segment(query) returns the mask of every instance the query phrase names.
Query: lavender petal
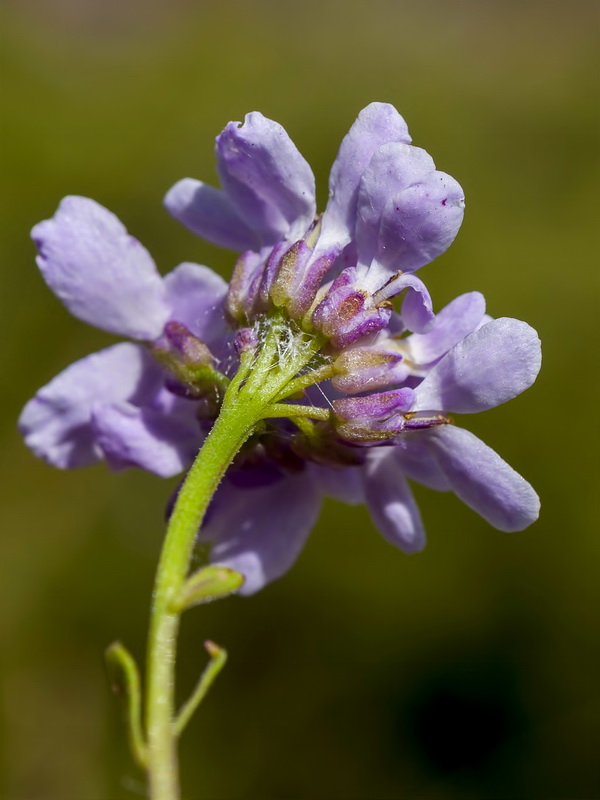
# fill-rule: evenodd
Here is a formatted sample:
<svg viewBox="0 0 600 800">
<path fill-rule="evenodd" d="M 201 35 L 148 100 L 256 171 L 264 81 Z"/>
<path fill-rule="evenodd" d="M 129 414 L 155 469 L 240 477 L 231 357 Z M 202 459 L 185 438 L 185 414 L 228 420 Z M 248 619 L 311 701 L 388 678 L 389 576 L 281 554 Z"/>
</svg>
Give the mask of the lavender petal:
<svg viewBox="0 0 600 800">
<path fill-rule="evenodd" d="M 172 311 L 171 318 L 187 326 L 196 336 L 209 344 L 225 335 L 227 327 L 224 316 L 224 301 L 229 285 L 217 274 L 207 267 L 185 261 L 164 277 L 164 281 Z"/>
<path fill-rule="evenodd" d="M 314 176 L 308 164 L 299 152 L 282 126 L 256 111 L 246 115 L 244 123 L 230 122 L 217 139 L 217 164 L 222 185 L 237 213 L 258 236 L 262 245 L 275 243 L 284 239 L 292 240 L 301 238 L 313 221 L 316 209 Z"/>
<path fill-rule="evenodd" d="M 464 213 L 464 193 L 456 181 L 444 173 L 437 171 L 431 158 L 423 149 L 399 143 L 390 143 L 378 149 L 362 179 L 359 192 L 357 226 L 358 257 L 361 264 L 368 268 L 374 259 L 377 263 L 368 275 L 368 286 L 373 290 L 382 285 L 386 271 L 388 277 L 399 270 L 413 271 L 430 262 L 448 248 L 458 232 Z"/>
<path fill-rule="evenodd" d="M 538 496 L 529 483 L 514 470 L 493 450 L 467 430 L 451 425 L 447 425 L 421 433 L 426 439 L 427 444 L 447 478 L 451 488 L 461 500 L 499 530 L 510 532 L 523 530 L 538 518 L 540 505 Z"/>
<path fill-rule="evenodd" d="M 39 252 L 37 263 L 47 284 L 75 317 L 107 331 L 140 340 L 152 340 L 158 336 L 170 313 L 163 283 L 151 257 L 145 248 L 129 234 L 116 216 L 93 200 L 82 197 L 71 196 L 63 199 L 54 217 L 35 226 L 31 233 Z"/>
<path fill-rule="evenodd" d="M 309 467 L 316 484 L 323 495 L 331 497 L 345 504 L 352 506 L 361 504 L 365 501 L 364 494 L 364 486 L 361 469 L 357 467 L 349 467 L 342 469 L 337 469 L 310 463 Z"/>
<path fill-rule="evenodd" d="M 408 288 L 401 307 L 401 317 L 407 328 L 418 333 L 424 333 L 431 329 L 434 324 L 435 318 L 431 296 L 423 282 L 416 276 L 408 274 L 401 275 L 400 282 Z"/>
<path fill-rule="evenodd" d="M 448 480 L 427 444 L 428 435 L 424 436 L 422 431 L 405 431 L 398 437 L 396 446 L 390 450 L 386 457 L 396 463 L 406 477 L 411 480 L 437 491 L 449 491 L 451 488 Z"/>
<path fill-rule="evenodd" d="M 500 318 L 487 323 L 457 344 L 428 374 L 416 390 L 415 410 L 441 410 L 459 413 L 474 413 L 495 407 L 515 397 L 526 389 L 535 381 L 541 365 L 541 347 L 536 331 L 524 322 L 508 318 Z"/>
<path fill-rule="evenodd" d="M 162 381 L 162 371 L 143 347 L 129 343 L 122 343 L 91 355 L 71 365 L 40 390 L 26 405 L 19 419 L 19 428 L 27 444 L 36 455 L 54 466 L 65 469 L 86 466 L 101 460 L 102 452 L 97 443 L 91 423 L 92 409 L 95 403 L 111 403 L 124 400 L 141 404 L 153 396 Z"/>
<path fill-rule="evenodd" d="M 439 359 L 455 345 L 478 328 L 485 314 L 485 300 L 482 294 L 478 292 L 471 292 L 459 296 L 437 313 L 433 327 L 426 333 L 415 333 L 405 339 L 404 345 L 409 349 L 411 360 L 418 364 L 427 364 Z"/>
<path fill-rule="evenodd" d="M 240 572 L 246 577 L 240 594 L 253 594 L 288 571 L 299 555 L 317 518 L 321 503 L 320 494 L 313 481 L 310 472 L 306 470 L 270 486 L 245 490 L 234 487 L 226 480 L 218 490 L 208 521 L 200 533 L 200 540 L 212 543 L 211 563 L 227 566 Z"/>
<path fill-rule="evenodd" d="M 386 456 L 380 457 L 378 452 L 369 460 L 365 480 L 365 491 L 368 508 L 374 523 L 384 538 L 407 553 L 419 552 L 425 545 L 425 533 L 418 507 L 400 469 L 394 460 Z"/>
<path fill-rule="evenodd" d="M 411 140 L 405 121 L 392 105 L 385 103 L 371 103 L 360 112 L 356 120 L 342 141 L 340 148 L 331 170 L 329 181 L 330 197 L 323 217 L 318 252 L 336 247 L 340 250 L 349 242 L 354 233 L 356 217 L 358 192 L 360 181 L 378 147 L 390 142 L 403 142 L 408 144 Z"/>
<path fill-rule="evenodd" d="M 166 478 L 178 474 L 190 466 L 201 444 L 200 428 L 150 407 L 138 407 L 126 402 L 108 404 L 96 404 L 92 413 L 92 424 L 96 439 L 110 467 L 117 470 L 133 467 L 139 467 Z"/>
<path fill-rule="evenodd" d="M 230 200 L 224 192 L 192 178 L 186 178 L 177 182 L 167 193 L 164 199 L 164 205 L 171 215 L 191 231 L 197 235 L 219 246 L 236 251 L 257 250 L 259 246 L 258 237 L 245 223 L 236 212 Z"/>
</svg>

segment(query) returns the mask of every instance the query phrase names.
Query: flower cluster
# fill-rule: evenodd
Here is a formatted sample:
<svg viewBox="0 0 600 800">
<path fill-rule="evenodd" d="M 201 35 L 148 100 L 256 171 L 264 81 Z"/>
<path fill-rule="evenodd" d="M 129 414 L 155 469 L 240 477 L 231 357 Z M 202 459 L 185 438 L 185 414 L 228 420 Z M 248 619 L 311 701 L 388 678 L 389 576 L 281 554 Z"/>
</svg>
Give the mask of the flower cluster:
<svg viewBox="0 0 600 800">
<path fill-rule="evenodd" d="M 169 191 L 164 202 L 170 213 L 200 237 L 240 253 L 229 285 L 205 266 L 184 262 L 162 279 L 149 254 L 110 212 L 86 197 L 66 197 L 53 218 L 35 226 L 32 235 L 38 249 L 38 265 L 48 285 L 76 317 L 130 339 L 73 364 L 37 393 L 23 411 L 19 425 L 31 450 L 57 467 L 71 468 L 105 459 L 114 470 L 137 466 L 167 478 L 188 469 L 211 427 L 232 381 L 250 386 L 256 364 L 286 376 L 271 394 L 267 411 L 233 462 L 215 496 L 199 537 L 210 545 L 211 562 L 231 567 L 245 574 L 244 592 L 251 593 L 285 572 L 296 559 L 317 517 L 324 494 L 348 503 L 366 503 L 381 535 L 408 553 L 422 549 L 426 536 L 407 479 L 454 494 L 497 528 L 507 531 L 521 530 L 537 518 L 540 502 L 530 485 L 477 437 L 453 423 L 449 415 L 476 413 L 508 401 L 533 384 L 540 367 L 540 345 L 535 331 L 522 321 L 486 316 L 484 298 L 477 291 L 461 295 L 435 315 L 429 291 L 415 272 L 446 250 L 458 232 L 464 213 L 464 195 L 456 180 L 438 170 L 427 152 L 412 145 L 404 120 L 392 106 L 375 102 L 362 111 L 344 139 L 330 173 L 328 204 L 317 216 L 313 173 L 282 127 L 256 112 L 226 126 L 215 142 L 221 190 L 187 177 Z M 391 300 L 404 293 L 397 312 Z"/>
</svg>

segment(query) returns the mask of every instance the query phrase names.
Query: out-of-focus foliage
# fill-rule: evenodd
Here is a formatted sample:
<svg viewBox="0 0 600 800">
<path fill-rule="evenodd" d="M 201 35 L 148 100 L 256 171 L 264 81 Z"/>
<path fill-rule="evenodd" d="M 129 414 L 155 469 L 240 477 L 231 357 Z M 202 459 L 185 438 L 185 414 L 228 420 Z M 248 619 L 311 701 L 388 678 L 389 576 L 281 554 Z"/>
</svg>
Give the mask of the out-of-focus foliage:
<svg viewBox="0 0 600 800">
<path fill-rule="evenodd" d="M 113 339 L 69 317 L 36 271 L 27 231 L 69 193 L 89 195 L 111 208 L 146 245 L 164 271 L 187 259 L 207 263 L 228 275 L 233 256 L 199 241 L 167 216 L 159 203 L 167 187 L 185 175 L 214 179 L 212 140 L 226 122 L 256 108 L 283 123 L 316 171 L 323 204 L 329 163 L 357 111 L 373 99 L 392 101 L 407 119 L 414 139 L 464 186 L 468 199 L 466 223 L 450 251 L 422 272 L 439 307 L 463 290 L 484 290 L 490 314 L 523 318 L 540 330 L 546 359 L 537 385 L 509 405 L 464 421 L 537 487 L 542 499 L 542 519 L 524 534 L 506 535 L 493 530 L 452 496 L 417 490 L 429 533 L 429 546 L 422 555 L 406 557 L 379 538 L 365 512 L 328 503 L 309 545 L 290 575 L 252 599 L 233 599 L 186 614 L 180 661 L 182 691 L 191 689 L 205 660 L 202 643 L 207 636 L 230 649 L 230 662 L 183 739 L 185 796 L 210 800 L 305 798 L 312 800 L 411 798 L 589 798 L 598 796 L 593 742 L 598 740 L 596 537 L 594 533 L 596 419 L 593 330 L 597 321 L 597 143 L 598 29 L 595 4 L 584 0 L 368 2 L 202 2 L 87 0 L 11 0 L 4 7 L 2 55 L 2 338 L 3 416 L 0 458 L 3 520 L 0 540 L 4 747 L 0 795 L 17 800 L 122 800 L 142 796 L 142 781 L 129 760 L 117 705 L 103 674 L 102 650 L 117 636 L 142 660 L 152 578 L 163 530 L 162 513 L 173 484 L 134 471 L 113 476 L 103 467 L 62 474 L 33 459 L 14 430 L 17 412 L 34 390 L 75 359 L 109 344 Z"/>
</svg>

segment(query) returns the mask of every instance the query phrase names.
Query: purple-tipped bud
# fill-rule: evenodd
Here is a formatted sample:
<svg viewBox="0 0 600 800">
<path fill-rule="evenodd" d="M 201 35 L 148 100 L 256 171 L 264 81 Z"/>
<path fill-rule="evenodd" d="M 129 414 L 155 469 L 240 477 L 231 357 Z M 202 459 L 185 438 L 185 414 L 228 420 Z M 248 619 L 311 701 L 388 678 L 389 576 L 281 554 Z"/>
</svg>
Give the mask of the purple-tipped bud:
<svg viewBox="0 0 600 800">
<path fill-rule="evenodd" d="M 292 319 L 301 319 L 309 310 L 314 301 L 321 284 L 323 278 L 331 267 L 335 259 L 335 255 L 331 254 L 325 254 L 309 263 L 303 272 L 298 283 L 287 304 L 288 313 Z"/>
<path fill-rule="evenodd" d="M 265 265 L 262 255 L 253 251 L 246 251 L 240 255 L 235 265 L 225 303 L 225 311 L 230 321 L 234 324 L 247 324 L 249 320 L 253 318 Z"/>
<path fill-rule="evenodd" d="M 399 389 L 358 397 L 337 399 L 333 401 L 334 410 L 338 419 L 342 421 L 349 421 L 353 419 L 380 421 L 387 419 L 396 412 L 409 412 L 414 403 L 415 394 L 413 389 L 406 387 Z"/>
<path fill-rule="evenodd" d="M 210 405 L 213 412 L 218 412 L 221 393 L 218 387 L 220 374 L 213 368 L 213 357 L 209 348 L 184 325 L 176 321 L 171 321 L 166 324 L 162 335 L 153 346 L 152 354 L 172 375 L 165 382 L 166 388 L 174 394 L 190 399 L 210 398 Z"/>
<path fill-rule="evenodd" d="M 416 393 L 411 389 L 407 387 L 386 392 L 368 395 L 363 397 L 343 398 L 333 401 L 333 405 L 336 416 L 336 426 L 339 434 L 345 439 L 363 444 L 375 443 L 388 439 L 392 439 L 397 433 L 405 428 L 406 424 L 403 414 L 410 411 L 414 403 Z"/>
<path fill-rule="evenodd" d="M 341 349 L 365 336 L 382 330 L 388 324 L 392 311 L 391 307 L 370 307 L 366 292 L 354 288 L 355 269 L 349 268 L 342 272 L 334 282 L 325 296 L 317 306 L 312 316 L 312 325 L 328 338 L 335 349 Z"/>
<path fill-rule="evenodd" d="M 254 328 L 242 328 L 236 332 L 234 340 L 234 346 L 237 353 L 240 357 L 244 353 L 255 351 L 258 345 L 258 338 Z"/>
<path fill-rule="evenodd" d="M 405 380 L 409 373 L 409 369 L 404 361 L 402 354 L 388 346 L 382 345 L 375 345 L 368 347 L 356 347 L 343 350 L 333 363 L 336 374 L 332 380 L 333 387 L 342 393 L 351 394 L 373 390 L 400 383 Z"/>
<path fill-rule="evenodd" d="M 271 306 L 271 300 L 270 296 L 271 288 L 280 270 L 283 260 L 289 251 L 287 241 L 282 241 L 275 245 L 272 249 L 267 258 L 260 283 L 257 310 L 262 311 L 268 310 Z"/>
<path fill-rule="evenodd" d="M 301 240 L 294 243 L 283 255 L 279 261 L 277 271 L 270 287 L 270 297 L 276 307 L 285 307 L 293 296 L 301 279 L 303 271 L 313 250 L 302 240 Z"/>
<path fill-rule="evenodd" d="M 318 240 L 321 222 L 317 221 L 308 232 L 305 238 L 296 242 L 284 252 L 270 270 L 267 264 L 261 291 L 268 290 L 272 303 L 279 308 L 285 307 L 291 319 L 300 319 L 308 312 L 317 294 L 324 276 L 329 270 L 338 252 L 323 253 L 312 261 L 314 243 Z"/>
<path fill-rule="evenodd" d="M 212 354 L 208 347 L 183 324 L 176 321 L 170 321 L 165 325 L 162 336 L 154 347 L 164 349 L 175 359 L 184 366 L 193 368 L 211 365 L 213 360 Z"/>
</svg>

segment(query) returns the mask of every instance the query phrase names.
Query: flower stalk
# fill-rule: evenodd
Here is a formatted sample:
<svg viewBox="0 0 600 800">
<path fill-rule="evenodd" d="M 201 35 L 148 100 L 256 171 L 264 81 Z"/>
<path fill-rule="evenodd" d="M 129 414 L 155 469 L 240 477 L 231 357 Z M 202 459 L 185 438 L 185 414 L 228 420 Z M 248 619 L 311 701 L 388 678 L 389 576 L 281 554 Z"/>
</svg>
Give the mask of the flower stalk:
<svg viewBox="0 0 600 800">
<path fill-rule="evenodd" d="M 251 432 L 258 419 L 246 408 L 240 415 L 237 405 L 225 405 L 180 491 L 167 532 L 157 572 L 149 636 L 148 653 L 146 724 L 148 739 L 148 772 L 152 800 L 176 800 L 179 796 L 179 786 L 176 744 L 176 731 L 174 719 L 176 644 L 181 613 L 176 602 L 187 576 L 195 538 L 209 503 L 229 464 Z"/>
<path fill-rule="evenodd" d="M 225 652 L 211 644 L 211 661 L 193 696 L 184 706 L 179 716 L 175 717 L 175 678 L 176 644 L 182 607 L 180 599 L 185 587 L 195 539 L 211 499 L 232 460 L 260 421 L 270 415 L 282 416 L 286 410 L 285 404 L 272 402 L 310 361 L 321 346 L 320 340 L 291 329 L 278 313 L 264 319 L 263 344 L 250 365 L 247 358 L 242 361 L 243 377 L 235 376 L 225 394 L 220 413 L 181 488 L 169 523 L 157 572 L 148 643 L 146 713 L 147 747 L 147 766 L 152 800 L 176 800 L 180 796 L 177 755 L 177 738 L 225 662 Z M 287 405 L 287 416 L 312 415 L 312 407 Z"/>
</svg>

